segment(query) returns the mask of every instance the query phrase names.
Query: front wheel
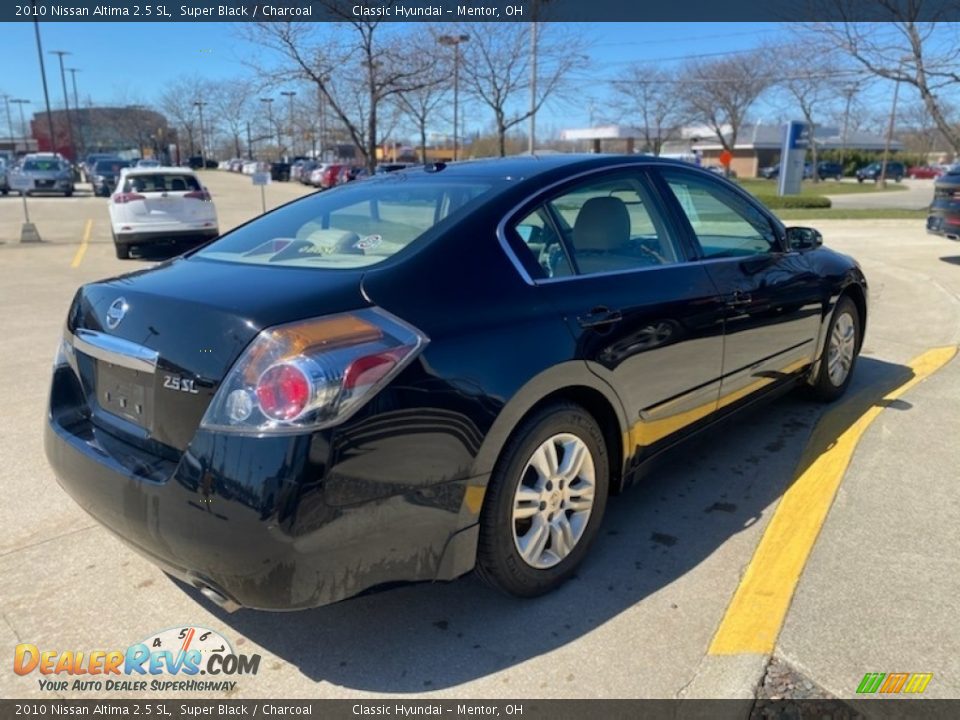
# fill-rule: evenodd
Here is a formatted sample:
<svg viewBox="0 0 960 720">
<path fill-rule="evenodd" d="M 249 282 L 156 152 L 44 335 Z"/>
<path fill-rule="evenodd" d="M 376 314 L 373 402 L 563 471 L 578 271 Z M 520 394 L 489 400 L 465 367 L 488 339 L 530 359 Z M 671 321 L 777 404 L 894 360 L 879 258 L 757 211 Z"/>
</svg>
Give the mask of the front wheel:
<svg viewBox="0 0 960 720">
<path fill-rule="evenodd" d="M 826 402 L 833 401 L 844 394 L 851 380 L 861 344 L 861 327 L 857 305 L 847 296 L 842 296 L 837 303 L 829 327 L 827 339 L 820 360 L 818 374 L 812 387 L 813 398 Z"/>
<path fill-rule="evenodd" d="M 603 435 L 594 418 L 580 406 L 570 403 L 557 403 L 547 407 L 525 421 L 505 447 L 489 484 L 481 516 L 477 563 L 478 574 L 491 585 L 507 593 L 522 597 L 534 597 L 551 591 L 567 580 L 585 556 L 598 531 L 606 504 L 609 482 L 609 460 Z"/>
</svg>

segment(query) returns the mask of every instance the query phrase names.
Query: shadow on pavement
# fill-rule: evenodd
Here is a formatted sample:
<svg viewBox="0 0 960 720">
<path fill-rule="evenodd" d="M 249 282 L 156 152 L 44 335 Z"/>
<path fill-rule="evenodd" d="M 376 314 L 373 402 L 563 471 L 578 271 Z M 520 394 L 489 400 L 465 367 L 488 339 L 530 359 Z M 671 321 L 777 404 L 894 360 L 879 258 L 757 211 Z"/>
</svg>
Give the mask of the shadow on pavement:
<svg viewBox="0 0 960 720">
<path fill-rule="evenodd" d="M 409 585 L 313 610 L 290 613 L 269 613 L 243 610 L 230 615 L 215 607 L 211 610 L 226 625 L 299 668 L 305 676 L 348 688 L 375 692 L 412 693 L 447 688 L 503 670 L 577 640 L 653 594 L 671 592 L 670 585 L 703 562 L 729 540 L 773 511 L 778 498 L 810 461 L 833 444 L 838 436 L 884 395 L 913 376 L 910 368 L 863 356 L 845 401 L 828 409 L 793 394 L 729 422 L 672 454 L 647 479 L 610 502 L 599 537 L 577 576 L 553 594 L 533 600 L 513 599 L 487 588 L 472 574 L 451 583 Z M 721 586 L 704 585 L 723 593 L 733 592 L 738 571 L 749 558 L 742 557 Z M 544 695 L 544 686 L 511 689 L 526 696 Z M 666 617 L 650 631 L 656 633 L 676 622 Z M 678 612 L 677 604 L 659 604 L 664 613 Z M 888 406 L 906 412 L 911 405 L 897 401 Z M 180 587 L 210 608 L 192 588 Z M 698 610 L 689 606 L 678 610 L 690 615 Z M 823 414 L 830 420 L 814 427 Z M 830 435 L 819 431 L 828 425 Z"/>
<path fill-rule="evenodd" d="M 940 260 L 951 264 L 960 265 L 960 256 L 941 256 Z"/>
</svg>

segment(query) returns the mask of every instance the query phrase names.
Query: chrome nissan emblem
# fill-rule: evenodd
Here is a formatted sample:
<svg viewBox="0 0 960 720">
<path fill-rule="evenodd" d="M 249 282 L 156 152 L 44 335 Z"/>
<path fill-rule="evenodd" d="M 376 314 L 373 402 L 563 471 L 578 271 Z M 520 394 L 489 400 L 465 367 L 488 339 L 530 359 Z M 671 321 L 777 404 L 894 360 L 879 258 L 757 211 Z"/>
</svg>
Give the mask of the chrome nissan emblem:
<svg viewBox="0 0 960 720">
<path fill-rule="evenodd" d="M 123 297 L 119 297 L 111 303 L 106 313 L 106 324 L 109 330 L 115 329 L 123 319 L 129 307 L 126 301 Z"/>
</svg>

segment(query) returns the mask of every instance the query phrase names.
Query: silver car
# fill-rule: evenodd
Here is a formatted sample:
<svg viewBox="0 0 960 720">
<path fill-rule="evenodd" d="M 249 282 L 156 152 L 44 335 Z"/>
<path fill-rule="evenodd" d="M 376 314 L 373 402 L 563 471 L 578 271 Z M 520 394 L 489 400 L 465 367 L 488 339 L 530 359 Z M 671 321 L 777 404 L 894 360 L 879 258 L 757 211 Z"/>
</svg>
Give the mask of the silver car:
<svg viewBox="0 0 960 720">
<path fill-rule="evenodd" d="M 48 193 L 61 193 L 68 197 L 72 196 L 74 189 L 73 173 L 69 164 L 61 157 L 54 155 L 27 155 L 16 172 L 23 178 L 25 176 L 30 179 L 30 189 L 26 190 L 26 194 L 43 192 Z"/>
</svg>

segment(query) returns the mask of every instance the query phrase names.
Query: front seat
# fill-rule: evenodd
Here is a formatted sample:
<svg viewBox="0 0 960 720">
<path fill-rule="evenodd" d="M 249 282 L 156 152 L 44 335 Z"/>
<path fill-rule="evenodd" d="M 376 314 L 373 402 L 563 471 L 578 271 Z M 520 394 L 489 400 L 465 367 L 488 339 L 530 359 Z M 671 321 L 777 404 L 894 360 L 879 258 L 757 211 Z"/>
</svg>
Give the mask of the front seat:
<svg viewBox="0 0 960 720">
<path fill-rule="evenodd" d="M 628 246 L 630 238 L 630 217 L 625 203 L 618 198 L 610 196 L 592 197 L 584 203 L 575 221 L 572 238 L 577 263 L 582 274 L 592 274 L 632 269 L 638 266 L 637 258 L 629 253 Z"/>
</svg>

